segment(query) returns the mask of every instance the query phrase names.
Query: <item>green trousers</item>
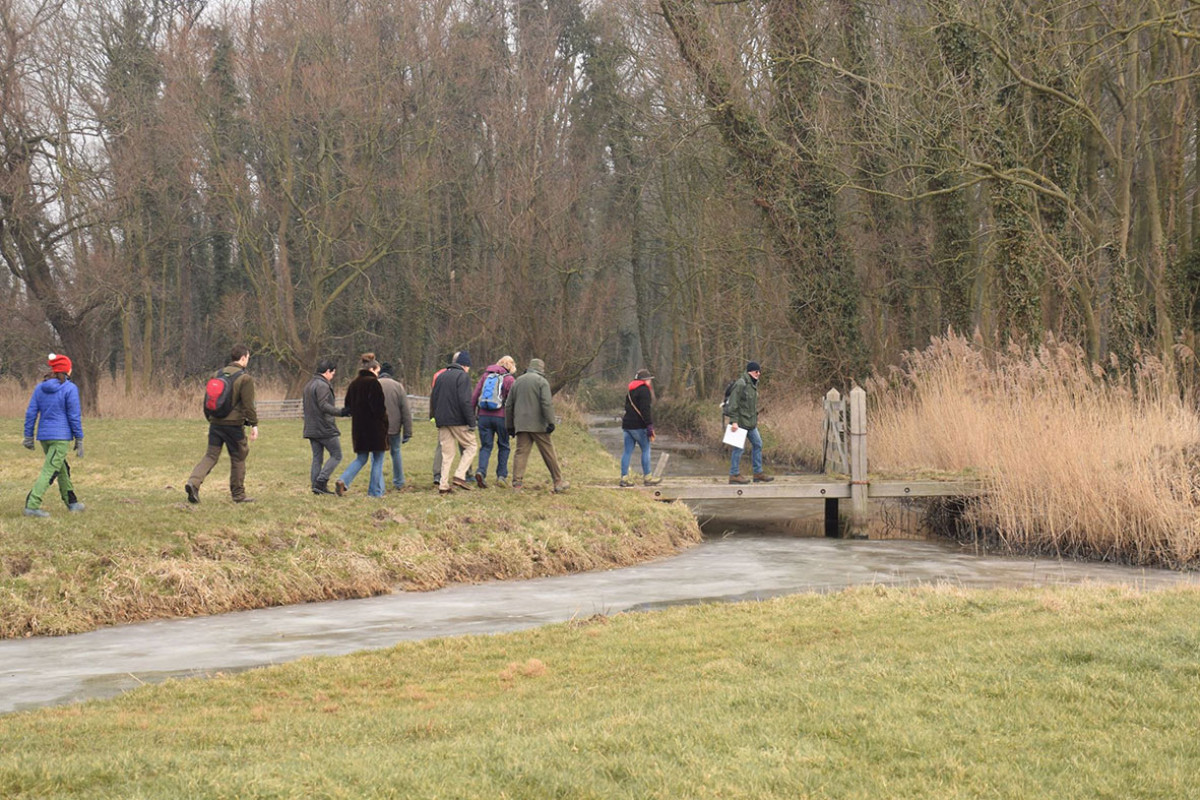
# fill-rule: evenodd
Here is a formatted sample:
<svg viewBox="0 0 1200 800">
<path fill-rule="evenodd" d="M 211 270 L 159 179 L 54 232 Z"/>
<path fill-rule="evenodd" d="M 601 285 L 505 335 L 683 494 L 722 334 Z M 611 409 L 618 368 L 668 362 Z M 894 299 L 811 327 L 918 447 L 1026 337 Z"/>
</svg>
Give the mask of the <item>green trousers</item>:
<svg viewBox="0 0 1200 800">
<path fill-rule="evenodd" d="M 45 458 L 41 472 L 35 482 L 26 500 L 26 508 L 39 509 L 45 495 L 56 476 L 60 494 L 64 503 L 70 504 L 74 489 L 70 474 L 70 467 L 65 463 L 72 444 L 69 440 L 41 441 L 45 454 Z"/>
</svg>

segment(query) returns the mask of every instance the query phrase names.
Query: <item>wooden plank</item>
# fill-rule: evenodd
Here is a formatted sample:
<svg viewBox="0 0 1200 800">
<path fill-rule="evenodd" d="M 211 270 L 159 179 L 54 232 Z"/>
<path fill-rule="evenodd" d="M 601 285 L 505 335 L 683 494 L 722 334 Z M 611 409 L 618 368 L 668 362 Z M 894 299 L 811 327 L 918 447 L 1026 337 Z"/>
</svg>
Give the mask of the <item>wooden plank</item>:
<svg viewBox="0 0 1200 800">
<path fill-rule="evenodd" d="M 882 480 L 871 482 L 868 487 L 868 493 L 871 498 L 926 497 L 963 496 L 975 496 L 984 492 L 981 482 L 966 480 L 916 480 L 912 481 Z"/>
<path fill-rule="evenodd" d="M 772 483 L 736 485 L 715 483 L 699 484 L 677 484 L 673 482 L 640 489 L 652 494 L 655 499 L 666 501 L 672 500 L 737 499 L 803 499 L 850 498 L 850 485 L 843 482 L 828 482 L 782 483 L 778 480 Z"/>
<path fill-rule="evenodd" d="M 661 500 L 745 499 L 841 499 L 853 497 L 852 486 L 848 481 L 830 481 L 820 476 L 782 477 L 769 484 L 732 485 L 709 479 L 700 480 L 676 479 L 655 487 L 641 488 Z M 888 480 L 872 482 L 865 487 L 868 498 L 879 498 L 976 496 L 984 490 L 980 482 L 968 480 Z"/>
</svg>

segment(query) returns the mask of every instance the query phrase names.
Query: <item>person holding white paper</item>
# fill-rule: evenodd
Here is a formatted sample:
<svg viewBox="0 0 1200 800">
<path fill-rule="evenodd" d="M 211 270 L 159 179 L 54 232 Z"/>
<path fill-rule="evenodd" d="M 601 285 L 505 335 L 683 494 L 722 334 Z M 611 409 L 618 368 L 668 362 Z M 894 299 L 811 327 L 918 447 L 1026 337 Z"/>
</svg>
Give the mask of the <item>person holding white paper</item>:
<svg viewBox="0 0 1200 800">
<path fill-rule="evenodd" d="M 755 361 L 750 361 L 747 365 L 745 373 L 740 377 L 731 390 L 726 411 L 730 421 L 726 436 L 735 436 L 744 431 L 746 441 L 750 444 L 754 482 L 771 482 L 774 478 L 763 473 L 762 448 L 762 439 L 757 429 L 758 417 L 757 401 L 758 395 L 757 385 L 761 375 L 761 365 Z M 732 450 L 729 484 L 751 484 L 751 478 L 740 474 L 740 463 L 745 448 L 734 446 Z"/>
</svg>

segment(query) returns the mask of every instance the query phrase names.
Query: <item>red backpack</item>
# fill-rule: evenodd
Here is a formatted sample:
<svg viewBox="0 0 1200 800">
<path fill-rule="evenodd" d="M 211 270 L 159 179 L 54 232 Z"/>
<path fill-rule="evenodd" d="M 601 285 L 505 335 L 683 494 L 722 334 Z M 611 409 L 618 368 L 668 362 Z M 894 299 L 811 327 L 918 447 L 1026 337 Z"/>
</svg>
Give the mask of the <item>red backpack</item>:
<svg viewBox="0 0 1200 800">
<path fill-rule="evenodd" d="M 245 371 L 239 370 L 231 374 L 227 374 L 219 370 L 214 377 L 208 380 L 205 386 L 205 392 L 203 406 L 206 419 L 210 420 L 226 418 L 233 410 L 233 390 L 235 379 Z"/>
</svg>

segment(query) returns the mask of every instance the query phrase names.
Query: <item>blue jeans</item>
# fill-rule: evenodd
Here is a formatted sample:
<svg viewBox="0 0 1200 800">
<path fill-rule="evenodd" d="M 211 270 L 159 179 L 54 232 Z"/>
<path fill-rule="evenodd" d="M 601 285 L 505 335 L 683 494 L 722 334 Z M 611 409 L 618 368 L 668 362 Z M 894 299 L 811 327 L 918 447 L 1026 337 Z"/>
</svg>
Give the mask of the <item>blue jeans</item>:
<svg viewBox="0 0 1200 800">
<path fill-rule="evenodd" d="M 403 437 L 402 432 L 394 435 L 389 435 L 388 439 L 392 466 L 392 483 L 394 488 L 402 488 L 405 484 L 401 451 L 401 446 Z"/>
<path fill-rule="evenodd" d="M 747 440 L 752 449 L 752 466 L 754 474 L 759 474 L 763 471 L 762 448 L 762 440 L 757 428 L 747 429 Z M 741 458 L 745 448 L 732 448 L 730 476 L 739 474 Z"/>
<path fill-rule="evenodd" d="M 621 462 L 621 477 L 625 477 L 628 473 L 635 444 L 640 448 L 642 470 L 643 476 L 649 476 L 651 472 L 651 456 L 648 430 L 644 428 L 638 429 L 624 429 L 624 450 Z"/>
<path fill-rule="evenodd" d="M 384 493 L 383 468 L 384 451 L 357 453 L 354 461 L 349 464 L 338 480 L 349 487 L 354 478 L 370 458 L 371 463 L 368 496 L 375 497 L 382 497 Z"/>
<path fill-rule="evenodd" d="M 510 450 L 505 417 L 487 416 L 480 414 L 477 423 L 480 441 L 477 473 L 486 477 L 494 440 L 498 448 L 496 475 L 497 479 L 505 479 L 508 475 L 508 463 Z"/>
</svg>

